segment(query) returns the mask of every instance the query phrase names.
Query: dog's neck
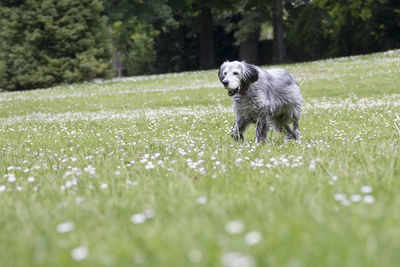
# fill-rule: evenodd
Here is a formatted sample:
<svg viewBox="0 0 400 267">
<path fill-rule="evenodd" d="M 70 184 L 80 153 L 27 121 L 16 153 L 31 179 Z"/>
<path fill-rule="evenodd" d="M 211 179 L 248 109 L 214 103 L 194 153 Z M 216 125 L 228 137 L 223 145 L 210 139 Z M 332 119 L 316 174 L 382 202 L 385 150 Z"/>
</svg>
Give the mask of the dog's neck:
<svg viewBox="0 0 400 267">
<path fill-rule="evenodd" d="M 243 85 L 239 88 L 239 92 L 241 96 L 245 96 L 249 86 L 247 85 Z"/>
</svg>

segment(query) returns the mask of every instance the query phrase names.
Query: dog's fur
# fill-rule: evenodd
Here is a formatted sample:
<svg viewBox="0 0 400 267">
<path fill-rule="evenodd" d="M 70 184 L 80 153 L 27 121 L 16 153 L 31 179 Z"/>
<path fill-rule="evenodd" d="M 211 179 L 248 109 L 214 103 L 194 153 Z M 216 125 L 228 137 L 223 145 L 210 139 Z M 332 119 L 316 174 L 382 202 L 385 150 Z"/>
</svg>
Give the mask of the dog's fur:
<svg viewBox="0 0 400 267">
<path fill-rule="evenodd" d="M 286 139 L 298 139 L 300 134 L 298 124 L 300 116 L 303 100 L 297 83 L 293 76 L 287 71 L 282 69 L 274 69 L 264 70 L 254 65 L 243 62 L 235 61 L 231 62 L 227 61 L 221 65 L 218 76 L 224 86 L 228 91 L 228 95 L 232 97 L 233 103 L 233 109 L 236 115 L 236 120 L 231 131 L 231 135 L 235 140 L 243 139 L 243 133 L 251 122 L 256 124 L 256 140 L 259 142 L 266 142 L 271 125 L 275 130 L 285 134 Z M 293 122 L 293 127 L 288 126 Z"/>
</svg>

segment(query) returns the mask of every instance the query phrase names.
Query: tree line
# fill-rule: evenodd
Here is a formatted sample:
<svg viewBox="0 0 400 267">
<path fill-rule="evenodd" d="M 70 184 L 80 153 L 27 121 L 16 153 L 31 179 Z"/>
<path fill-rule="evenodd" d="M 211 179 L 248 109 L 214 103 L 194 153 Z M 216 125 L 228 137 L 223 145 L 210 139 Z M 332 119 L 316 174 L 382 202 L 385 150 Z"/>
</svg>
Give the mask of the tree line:
<svg viewBox="0 0 400 267">
<path fill-rule="evenodd" d="M 215 68 L 225 60 L 240 59 L 256 64 L 265 64 L 300 61 L 367 53 L 400 47 L 400 1 L 394 0 L 197 0 L 1 0 L 0 5 L 0 88 L 8 90 L 22 90 L 90 80 L 96 77 L 124 76 Z"/>
</svg>

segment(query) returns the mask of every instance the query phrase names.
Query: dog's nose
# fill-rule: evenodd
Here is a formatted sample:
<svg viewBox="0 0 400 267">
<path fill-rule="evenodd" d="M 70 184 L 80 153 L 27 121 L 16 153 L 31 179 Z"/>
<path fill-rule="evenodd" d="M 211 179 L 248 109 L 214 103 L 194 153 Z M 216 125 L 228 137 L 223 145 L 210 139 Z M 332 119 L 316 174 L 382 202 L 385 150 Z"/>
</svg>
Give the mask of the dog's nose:
<svg viewBox="0 0 400 267">
<path fill-rule="evenodd" d="M 224 81 L 222 82 L 225 87 L 228 86 L 229 82 L 230 81 Z"/>
</svg>

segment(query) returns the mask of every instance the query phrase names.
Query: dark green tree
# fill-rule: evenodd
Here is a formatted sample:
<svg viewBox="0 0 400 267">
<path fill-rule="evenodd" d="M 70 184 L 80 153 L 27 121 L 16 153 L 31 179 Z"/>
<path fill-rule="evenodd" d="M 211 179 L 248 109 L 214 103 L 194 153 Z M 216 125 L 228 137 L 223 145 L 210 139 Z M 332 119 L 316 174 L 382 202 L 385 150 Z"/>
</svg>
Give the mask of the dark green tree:
<svg viewBox="0 0 400 267">
<path fill-rule="evenodd" d="M 270 20 L 271 16 L 271 5 L 270 1 L 260 0 L 243 0 L 235 3 L 233 11 L 233 14 L 237 16 L 237 22 L 235 19 L 231 21 L 227 28 L 233 29 L 236 40 L 235 44 L 239 46 L 239 60 L 244 60 L 250 63 L 258 64 L 259 53 L 264 53 L 264 51 L 259 51 L 259 43 L 261 27 L 262 23 Z"/>
<path fill-rule="evenodd" d="M 365 53 L 392 48 L 393 46 L 398 47 L 400 43 L 399 37 L 400 27 L 400 1 L 396 0 L 382 0 L 378 1 L 372 0 L 349 0 L 337 1 L 317 0 L 312 3 L 327 11 L 333 22 L 332 27 L 332 49 L 334 53 L 345 56 L 354 54 Z"/>
<path fill-rule="evenodd" d="M 390 49 L 399 48 L 400 44 L 400 1 L 396 0 L 381 0 L 377 1 L 369 0 L 345 0 L 339 1 L 317 0 L 293 0 L 286 6 L 288 13 L 287 28 L 289 29 L 287 39 L 292 54 L 295 60 L 305 60 L 328 57 L 345 56 L 356 54 L 361 54 Z"/>
<path fill-rule="evenodd" d="M 103 9 L 102 3 L 97 0 L 21 0 L 17 1 L 9 0 L 2 0 L 0 6 L 0 88 L 7 90 L 20 90 L 47 87 L 62 83 L 70 83 L 88 80 L 98 77 L 102 77 L 108 75 L 110 54 L 107 39 L 106 18 L 102 15 Z"/>
<path fill-rule="evenodd" d="M 303 1 L 298 3 L 294 2 L 289 3 L 286 7 L 286 9 L 289 15 L 286 24 L 287 32 L 286 39 L 288 47 L 288 51 L 291 59 L 295 61 L 312 60 L 318 59 L 322 57 L 325 57 L 331 53 L 332 35 L 332 20 L 329 16 L 327 11 L 306 1 Z"/>
<path fill-rule="evenodd" d="M 283 10 L 283 0 L 273 0 L 272 14 L 273 36 L 274 34 L 273 41 L 273 58 L 274 62 L 278 63 L 282 63 L 288 60 L 287 59 L 286 47 L 284 39 Z"/>
<path fill-rule="evenodd" d="M 106 13 L 108 17 L 111 35 L 113 51 L 115 54 L 114 61 L 122 60 L 123 66 L 123 75 L 133 75 L 154 73 L 158 71 L 155 63 L 157 56 L 157 52 L 155 47 L 158 36 L 169 28 L 174 27 L 176 23 L 172 16 L 172 11 L 166 0 L 151 0 L 147 1 L 139 0 L 102 0 L 104 4 Z"/>
<path fill-rule="evenodd" d="M 226 0 L 215 1 L 209 0 L 195 1 L 197 0 L 183 0 L 185 1 L 170 0 L 169 3 L 172 7 L 173 10 L 176 10 L 175 15 L 186 19 L 182 21 L 186 24 L 180 24 L 179 27 L 192 26 L 192 35 L 198 37 L 198 49 L 199 69 L 210 69 L 215 67 L 214 31 L 215 27 L 212 9 L 217 5 Z M 186 20 L 191 17 L 192 21 Z"/>
</svg>

